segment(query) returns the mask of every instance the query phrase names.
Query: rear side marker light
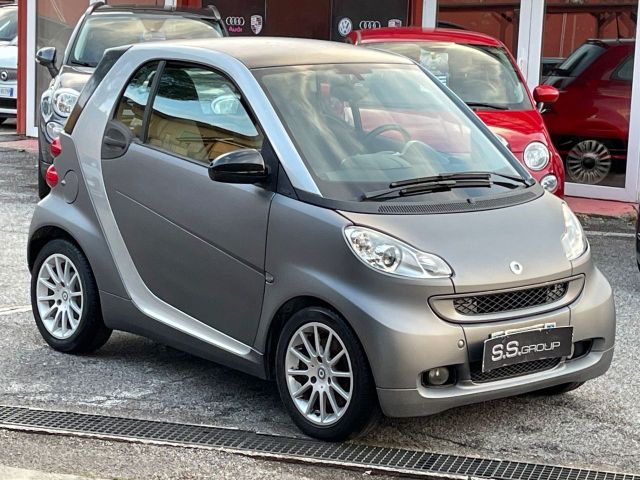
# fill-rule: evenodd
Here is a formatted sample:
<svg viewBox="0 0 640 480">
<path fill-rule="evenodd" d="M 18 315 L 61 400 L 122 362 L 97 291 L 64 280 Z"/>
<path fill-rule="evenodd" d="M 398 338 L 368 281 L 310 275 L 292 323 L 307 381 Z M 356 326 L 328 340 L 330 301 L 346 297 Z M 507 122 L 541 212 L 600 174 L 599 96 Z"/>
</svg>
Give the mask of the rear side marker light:
<svg viewBox="0 0 640 480">
<path fill-rule="evenodd" d="M 61 144 L 59 137 L 56 137 L 53 141 L 50 146 L 50 152 L 53 158 L 57 157 L 62 153 L 62 149 Z"/>
<path fill-rule="evenodd" d="M 58 174 L 56 169 L 54 165 L 53 164 L 48 167 L 48 168 L 45 174 L 45 180 L 47 184 L 50 188 L 53 188 L 58 184 L 59 180 Z"/>
</svg>

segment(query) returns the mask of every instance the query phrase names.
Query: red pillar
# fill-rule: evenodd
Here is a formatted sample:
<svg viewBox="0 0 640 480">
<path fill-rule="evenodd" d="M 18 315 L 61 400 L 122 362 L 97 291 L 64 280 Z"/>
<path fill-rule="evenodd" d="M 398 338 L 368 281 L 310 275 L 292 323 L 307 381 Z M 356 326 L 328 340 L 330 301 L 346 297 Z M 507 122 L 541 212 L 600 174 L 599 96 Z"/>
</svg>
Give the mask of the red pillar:
<svg viewBox="0 0 640 480">
<path fill-rule="evenodd" d="M 414 26 L 421 26 L 422 24 L 423 0 L 410 0 L 409 9 L 409 25 Z"/>
<path fill-rule="evenodd" d="M 26 93 L 27 77 L 26 73 L 27 57 L 27 3 L 25 0 L 18 2 L 18 87 L 17 110 L 17 118 L 16 122 L 18 134 L 26 134 Z"/>
<path fill-rule="evenodd" d="M 178 6 L 182 8 L 202 8 L 202 0 L 178 0 Z"/>
</svg>

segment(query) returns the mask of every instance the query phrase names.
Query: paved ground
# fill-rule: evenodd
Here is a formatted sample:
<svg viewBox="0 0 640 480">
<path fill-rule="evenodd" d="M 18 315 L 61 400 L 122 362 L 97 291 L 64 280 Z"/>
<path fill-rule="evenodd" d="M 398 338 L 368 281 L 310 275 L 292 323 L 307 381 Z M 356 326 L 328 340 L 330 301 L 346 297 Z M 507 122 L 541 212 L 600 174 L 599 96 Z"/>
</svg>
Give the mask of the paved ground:
<svg viewBox="0 0 640 480">
<path fill-rule="evenodd" d="M 3 314 L 3 308 L 28 305 L 28 275 L 25 257 L 26 234 L 35 199 L 34 156 L 3 150 L 0 142 L 0 273 L 0 404 L 20 405 L 176 421 L 198 422 L 287 435 L 299 435 L 279 403 L 276 386 L 132 335 L 117 332 L 103 349 L 89 356 L 65 356 L 48 348 L 36 330 L 29 312 Z M 637 342 L 640 337 L 640 285 L 630 236 L 603 236 L 595 233 L 589 236 L 597 263 L 614 286 L 618 311 L 618 342 L 613 367 L 607 375 L 568 395 L 557 397 L 523 396 L 456 409 L 428 418 L 402 420 L 385 419 L 363 443 L 478 456 L 640 472 L 640 377 L 637 373 Z M 0 432 L 0 463 L 17 467 L 93 476 L 148 476 L 150 471 L 163 478 L 171 478 L 172 473 L 184 471 L 186 479 L 213 472 L 235 477 L 297 476 L 336 478 L 336 471 L 280 465 L 216 453 Z M 588 229 L 631 233 L 631 226 L 621 221 L 589 221 Z M 82 448 L 82 462 L 70 462 L 72 452 Z M 163 470 L 155 472 L 153 458 L 161 462 Z M 344 473 L 346 479 L 355 473 Z"/>
</svg>

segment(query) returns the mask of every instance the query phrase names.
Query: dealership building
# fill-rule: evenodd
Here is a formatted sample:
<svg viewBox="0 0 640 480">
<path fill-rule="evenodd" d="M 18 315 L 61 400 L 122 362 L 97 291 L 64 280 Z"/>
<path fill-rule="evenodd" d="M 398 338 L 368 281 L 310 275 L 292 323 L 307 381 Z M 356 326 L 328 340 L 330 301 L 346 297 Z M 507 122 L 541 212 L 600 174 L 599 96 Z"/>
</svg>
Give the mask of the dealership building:
<svg viewBox="0 0 640 480">
<path fill-rule="evenodd" d="M 633 60 L 637 47 L 634 41 L 637 31 L 638 0 L 445 0 L 112 0 L 108 4 L 134 4 L 184 8 L 199 8 L 216 5 L 231 35 L 290 36 L 342 41 L 351 30 L 392 26 L 445 27 L 483 32 L 503 41 L 516 59 L 530 88 L 537 86 L 557 67 L 572 68 L 576 80 L 593 55 L 599 55 L 618 41 L 631 45 L 629 55 L 619 67 L 586 80 L 582 101 L 590 104 L 586 120 L 600 129 L 600 134 L 588 133 L 595 138 L 583 138 L 584 132 L 576 132 L 576 144 L 590 145 L 588 141 L 599 142 L 610 151 L 610 171 L 596 182 L 574 180 L 567 183 L 566 193 L 575 196 L 637 202 L 640 196 L 640 68 Z M 44 46 L 56 46 L 60 60 L 73 29 L 93 0 L 19 0 L 19 66 L 18 132 L 37 137 L 40 96 L 50 82 L 49 72 L 34 62 L 35 51 Z M 604 124 L 604 114 L 603 104 L 623 127 L 612 133 Z M 590 43 L 588 48 L 583 46 L 589 38 L 603 41 Z"/>
</svg>

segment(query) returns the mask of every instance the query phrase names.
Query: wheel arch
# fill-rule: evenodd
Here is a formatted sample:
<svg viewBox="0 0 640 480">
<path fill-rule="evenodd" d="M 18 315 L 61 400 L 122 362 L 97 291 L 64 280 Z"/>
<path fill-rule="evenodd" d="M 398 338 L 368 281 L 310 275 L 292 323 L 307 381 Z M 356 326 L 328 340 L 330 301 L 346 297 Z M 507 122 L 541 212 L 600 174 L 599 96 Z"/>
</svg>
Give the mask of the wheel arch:
<svg viewBox="0 0 640 480">
<path fill-rule="evenodd" d="M 343 314 L 335 307 L 326 301 L 318 297 L 312 296 L 298 296 L 289 299 L 281 305 L 273 316 L 269 327 L 265 347 L 264 357 L 265 359 L 265 370 L 266 378 L 273 379 L 274 370 L 277 345 L 280 333 L 287 322 L 294 314 L 307 307 L 318 307 L 325 308 L 332 311 L 341 317 L 352 331 L 357 339 L 360 340 L 355 330 Z"/>
<path fill-rule="evenodd" d="M 66 230 L 58 226 L 52 225 L 46 225 L 38 228 L 31 236 L 28 243 L 27 254 L 27 259 L 29 270 L 31 271 L 39 253 L 46 244 L 55 239 L 63 239 L 68 241 L 73 244 L 86 256 L 84 250 L 77 240 Z"/>
</svg>

